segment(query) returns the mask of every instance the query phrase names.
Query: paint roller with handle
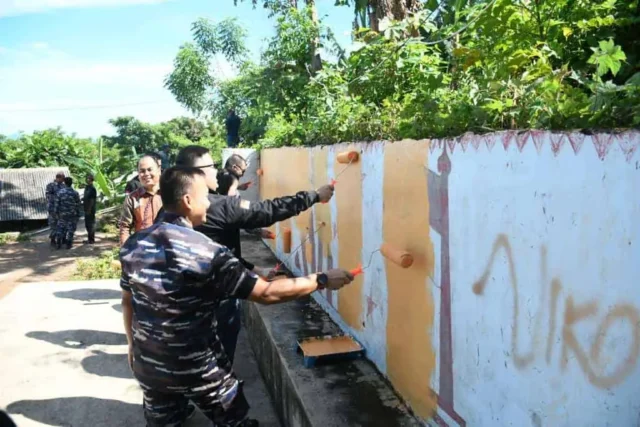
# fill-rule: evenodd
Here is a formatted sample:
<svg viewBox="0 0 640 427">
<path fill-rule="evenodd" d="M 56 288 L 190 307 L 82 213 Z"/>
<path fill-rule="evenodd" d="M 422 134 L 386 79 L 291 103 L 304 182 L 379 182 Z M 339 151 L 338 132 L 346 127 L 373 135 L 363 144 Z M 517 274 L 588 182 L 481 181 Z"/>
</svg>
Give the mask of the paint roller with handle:
<svg viewBox="0 0 640 427">
<path fill-rule="evenodd" d="M 356 151 L 348 151 L 346 152 L 342 152 L 337 155 L 336 159 L 338 163 L 346 164 L 347 166 L 340 171 L 335 177 L 335 178 L 331 180 L 330 185 L 334 187 L 337 183 L 337 179 L 342 173 L 346 171 L 351 164 L 359 160 L 359 153 Z M 326 203 L 325 201 L 321 203 Z"/>
<path fill-rule="evenodd" d="M 383 243 L 376 251 L 372 252 L 367 266 L 363 267 L 361 263 L 357 268 L 350 270 L 350 273 L 354 276 L 356 276 L 363 273 L 364 269 L 368 268 L 372 261 L 373 254 L 380 252 L 385 258 L 404 269 L 411 267 L 414 261 L 413 256 L 408 252 L 394 247 L 387 243 Z"/>
</svg>

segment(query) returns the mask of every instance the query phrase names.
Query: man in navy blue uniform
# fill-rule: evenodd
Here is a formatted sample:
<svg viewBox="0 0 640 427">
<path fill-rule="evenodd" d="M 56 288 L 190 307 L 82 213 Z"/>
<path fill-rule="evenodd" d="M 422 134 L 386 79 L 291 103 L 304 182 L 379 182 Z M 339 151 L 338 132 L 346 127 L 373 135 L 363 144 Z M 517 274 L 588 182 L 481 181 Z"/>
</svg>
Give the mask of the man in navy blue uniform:
<svg viewBox="0 0 640 427">
<path fill-rule="evenodd" d="M 264 304 L 280 303 L 308 295 L 318 289 L 339 289 L 352 282 L 353 277 L 349 272 L 337 269 L 304 277 L 267 282 L 248 269 L 226 248 L 193 229 L 205 222 L 209 206 L 208 189 L 204 172 L 194 167 L 173 167 L 164 172 L 159 183 L 165 213 L 155 224 L 132 235 L 121 248 L 120 257 L 122 268 L 121 287 L 124 324 L 129 347 L 129 361 L 135 376 L 143 390 L 145 416 L 148 426 L 179 426 L 194 410 L 188 403 L 190 399 L 217 427 L 258 426 L 257 421 L 247 418 L 249 406 L 244 396 L 241 382 L 236 378 L 217 334 L 216 312 L 221 301 L 231 298 L 245 299 Z"/>
<path fill-rule="evenodd" d="M 301 191 L 293 196 L 286 196 L 259 202 L 251 202 L 238 197 L 229 197 L 218 194 L 217 169 L 207 148 L 200 146 L 186 146 L 178 153 L 176 164 L 181 166 L 196 167 L 204 172 L 209 192 L 208 198 L 210 203 L 207 213 L 206 222 L 196 228 L 212 240 L 229 248 L 236 257 L 250 270 L 254 270 L 255 266 L 241 257 L 240 229 L 251 230 L 267 227 L 295 216 L 308 209 L 316 203 L 329 201 L 335 192 L 333 186 L 326 185 L 315 191 Z M 219 327 L 219 335 L 229 359 L 233 363 L 237 340 L 241 327 L 241 321 L 238 301 L 233 298 L 223 302 L 216 314 Z M 246 162 L 240 157 L 243 163 L 246 169 Z"/>
<path fill-rule="evenodd" d="M 57 173 L 54 181 L 47 184 L 45 191 L 47 200 L 48 222 L 50 230 L 49 236 L 52 247 L 56 245 L 57 223 L 57 218 L 54 209 L 56 196 L 59 191 L 64 188 L 64 181 L 65 175 L 61 172 Z"/>
<path fill-rule="evenodd" d="M 54 210 L 57 220 L 56 246 L 59 250 L 64 243 L 68 249 L 71 249 L 75 232 L 77 227 L 77 223 L 81 214 L 81 203 L 79 193 L 73 189 L 73 179 L 69 177 L 64 178 L 65 186 L 57 192 L 54 204 Z"/>
</svg>

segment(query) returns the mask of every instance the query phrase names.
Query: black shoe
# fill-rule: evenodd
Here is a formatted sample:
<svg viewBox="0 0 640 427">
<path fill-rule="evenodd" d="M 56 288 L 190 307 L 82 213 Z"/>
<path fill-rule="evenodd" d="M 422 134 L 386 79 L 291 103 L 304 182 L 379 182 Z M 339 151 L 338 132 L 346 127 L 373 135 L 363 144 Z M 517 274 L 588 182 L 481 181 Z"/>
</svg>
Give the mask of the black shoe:
<svg viewBox="0 0 640 427">
<path fill-rule="evenodd" d="M 243 423 L 238 424 L 238 427 L 259 427 L 259 423 L 257 420 L 253 419 L 247 419 L 242 422 Z"/>
<path fill-rule="evenodd" d="M 72 242 L 68 242 L 70 243 L 67 243 L 66 248 L 67 249 L 71 249 L 72 247 Z"/>
<path fill-rule="evenodd" d="M 84 239 L 83 244 L 95 244 L 95 241 L 93 240 L 85 240 Z"/>
</svg>

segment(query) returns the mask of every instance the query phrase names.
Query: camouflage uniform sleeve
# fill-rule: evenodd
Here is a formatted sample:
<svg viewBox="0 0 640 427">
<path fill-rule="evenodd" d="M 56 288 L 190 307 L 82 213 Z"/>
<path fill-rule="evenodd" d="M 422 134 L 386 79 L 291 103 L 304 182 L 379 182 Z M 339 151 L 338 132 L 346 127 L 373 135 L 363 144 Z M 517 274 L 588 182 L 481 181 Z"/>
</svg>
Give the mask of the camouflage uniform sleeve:
<svg viewBox="0 0 640 427">
<path fill-rule="evenodd" d="M 59 193 L 61 192 L 59 192 L 54 195 L 53 210 L 54 214 L 58 214 L 59 213 L 60 205 L 60 197 Z"/>
<path fill-rule="evenodd" d="M 120 245 L 122 246 L 131 234 L 131 228 L 133 225 L 133 205 L 133 199 L 129 193 L 125 198 L 121 215 L 119 223 L 119 231 Z"/>
<path fill-rule="evenodd" d="M 122 290 L 127 292 L 131 292 L 130 280 L 128 274 L 123 270 L 121 274 L 120 285 L 120 286 Z"/>
<path fill-rule="evenodd" d="M 212 260 L 212 268 L 209 277 L 209 283 L 211 290 L 215 297 L 221 300 L 230 298 L 247 299 L 253 290 L 258 279 L 257 275 L 245 267 L 232 253 L 228 248 L 224 247 L 216 252 Z"/>
<path fill-rule="evenodd" d="M 46 198 L 49 204 L 50 204 L 54 201 L 54 197 L 55 193 L 52 183 L 48 183 L 50 184 L 47 184 L 45 192 L 46 194 Z"/>
</svg>

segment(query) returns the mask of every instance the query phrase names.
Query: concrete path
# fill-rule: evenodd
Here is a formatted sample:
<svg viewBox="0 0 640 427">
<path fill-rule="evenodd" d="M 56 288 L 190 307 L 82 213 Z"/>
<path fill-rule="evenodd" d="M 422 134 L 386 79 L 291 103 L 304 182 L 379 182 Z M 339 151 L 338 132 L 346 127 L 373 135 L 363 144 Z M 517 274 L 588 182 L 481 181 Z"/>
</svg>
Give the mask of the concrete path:
<svg viewBox="0 0 640 427">
<path fill-rule="evenodd" d="M 117 281 L 81 281 L 69 282 L 24 283 L 0 300 L 0 407 L 7 411 L 19 427 L 44 426 L 86 427 L 145 426 L 141 405 L 142 394 L 127 365 L 126 358 L 126 339 L 123 331 L 120 303 L 120 293 Z M 261 426 L 275 427 L 279 425 L 256 365 L 254 357 L 243 331 L 238 346 L 235 371 L 246 383 L 247 398 L 252 406 L 252 416 L 259 420 Z M 186 426 L 191 427 L 211 426 L 199 412 Z"/>
</svg>

